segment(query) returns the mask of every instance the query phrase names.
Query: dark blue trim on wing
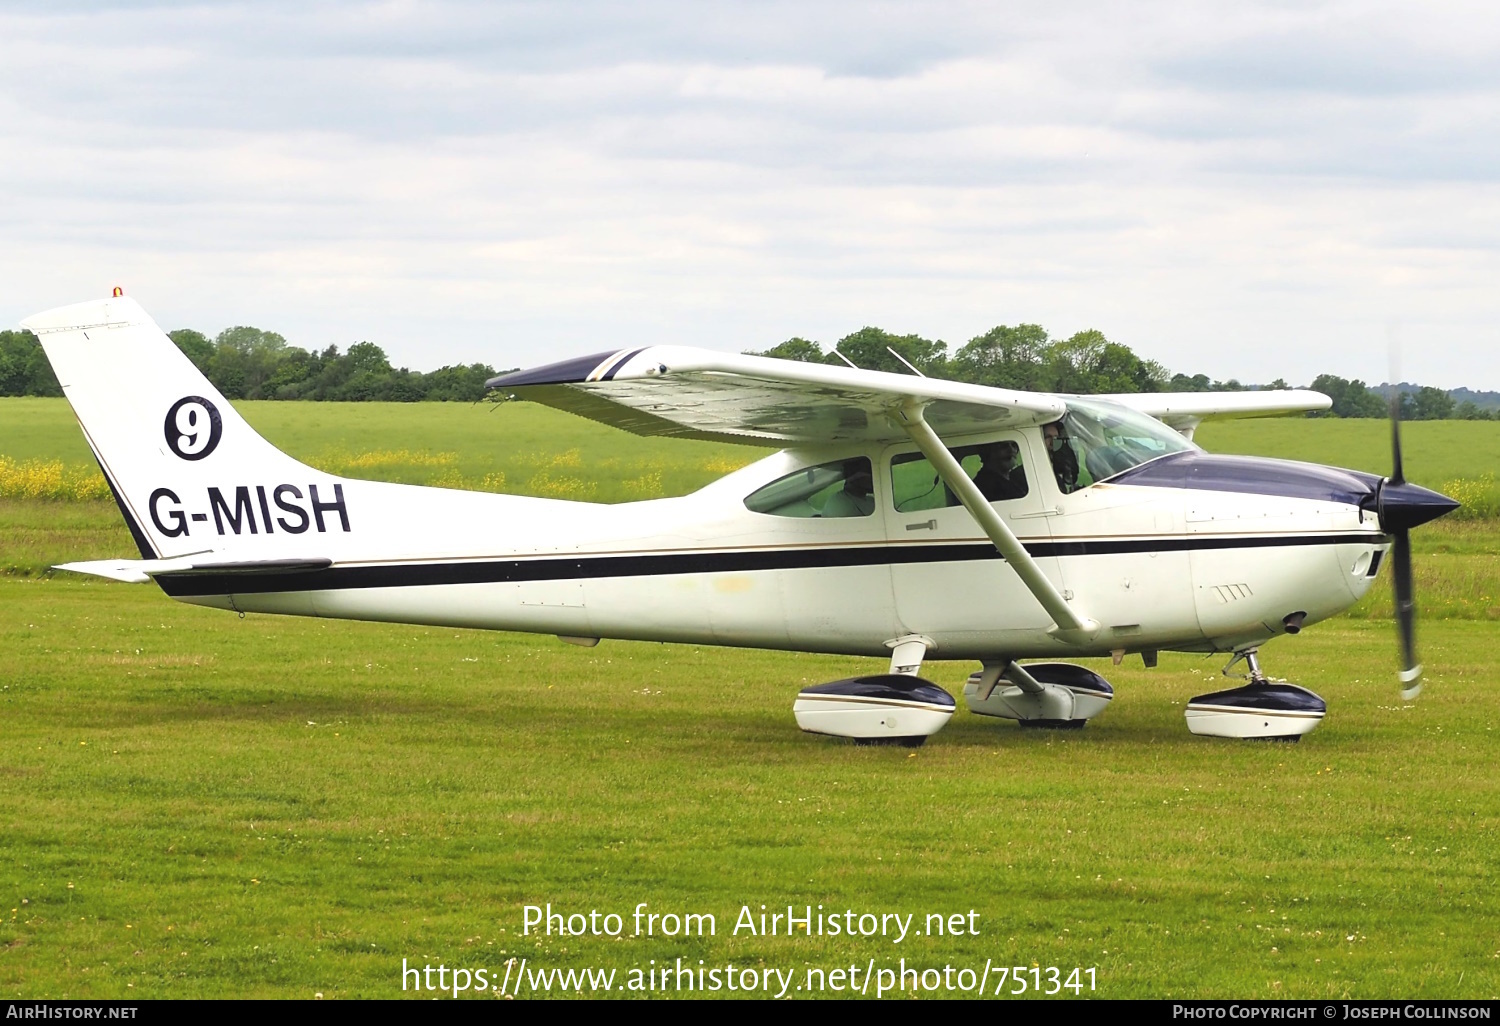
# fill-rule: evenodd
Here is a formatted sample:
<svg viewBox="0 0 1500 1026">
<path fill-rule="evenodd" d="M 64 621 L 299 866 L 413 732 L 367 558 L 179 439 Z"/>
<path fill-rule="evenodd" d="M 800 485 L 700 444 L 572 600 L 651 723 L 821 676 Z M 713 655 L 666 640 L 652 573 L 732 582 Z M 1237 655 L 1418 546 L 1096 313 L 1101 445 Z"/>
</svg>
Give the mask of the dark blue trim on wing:
<svg viewBox="0 0 1500 1026">
<path fill-rule="evenodd" d="M 632 359 L 640 353 L 644 351 L 646 347 L 642 347 L 628 352 L 622 357 L 614 362 L 612 366 L 603 374 L 601 375 L 599 380 L 605 381 L 612 380 L 618 372 Z"/>
<path fill-rule="evenodd" d="M 505 388 L 527 385 L 574 384 L 583 382 L 595 369 L 620 351 L 614 350 L 576 358 L 531 369 L 521 370 L 497 376 L 486 381 L 486 388 Z"/>
<path fill-rule="evenodd" d="M 154 579 L 172 597 L 564 580 L 641 577 L 692 574 L 999 560 L 1000 553 L 989 542 L 908 546 L 877 545 L 783 549 L 755 549 L 442 562 L 344 566 L 294 573 L 163 573 Z M 1093 541 L 1033 542 L 1025 547 L 1034 557 L 1073 556 L 1231 548 L 1296 547 L 1348 544 L 1375 544 L 1385 539 L 1368 533 L 1255 537 L 1200 535 Z"/>
<path fill-rule="evenodd" d="M 1343 503 L 1373 510 L 1373 498 L 1382 479 L 1376 475 L 1333 467 L 1278 459 L 1189 451 L 1162 457 L 1111 477 L 1107 483 L 1281 496 Z"/>
</svg>

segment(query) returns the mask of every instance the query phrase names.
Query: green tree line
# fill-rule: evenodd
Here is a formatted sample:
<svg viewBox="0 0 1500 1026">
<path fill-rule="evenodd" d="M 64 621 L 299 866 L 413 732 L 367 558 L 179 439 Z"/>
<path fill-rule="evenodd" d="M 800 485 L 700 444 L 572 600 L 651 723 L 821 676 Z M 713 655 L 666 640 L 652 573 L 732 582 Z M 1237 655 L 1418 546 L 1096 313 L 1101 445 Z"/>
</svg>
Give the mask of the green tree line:
<svg viewBox="0 0 1500 1026">
<path fill-rule="evenodd" d="M 867 327 L 846 336 L 827 352 L 816 342 L 797 336 L 756 355 L 842 366 L 840 355 L 861 368 L 909 373 L 902 359 L 929 376 L 1021 390 L 1083 394 L 1174 391 L 1223 391 L 1289 387 L 1280 379 L 1261 386 L 1172 372 L 1094 329 L 1055 339 L 1039 324 L 1000 325 L 974 338 L 950 354 L 944 342 Z M 335 345 L 318 352 L 291 345 L 278 333 L 238 325 L 211 337 L 189 328 L 169 332 L 171 339 L 228 399 L 360 401 L 474 401 L 485 397 L 484 382 L 497 372 L 486 364 L 445 366 L 427 373 L 392 367 L 382 347 L 370 342 L 355 343 L 342 352 Z M 56 396 L 62 393 L 38 340 L 28 331 L 0 331 L 0 396 Z M 1333 408 L 1324 417 L 1386 417 L 1386 395 L 1360 381 L 1323 373 L 1308 386 L 1333 398 Z M 1404 386 L 1400 399 L 1403 419 L 1491 419 L 1497 414 L 1466 399 L 1460 403 L 1440 388 Z"/>
<path fill-rule="evenodd" d="M 750 354 L 843 366 L 845 359 L 861 368 L 910 374 L 906 362 L 928 376 L 1021 390 L 1083 394 L 1188 391 L 1232 391 L 1292 388 L 1281 378 L 1262 385 L 1243 384 L 1237 380 L 1216 381 L 1203 374 L 1173 373 L 1155 360 L 1142 359 L 1126 346 L 1109 341 L 1101 331 L 1087 330 L 1062 339 L 1054 338 L 1040 325 L 998 326 L 949 353 L 945 343 L 915 335 L 897 335 L 875 327 L 865 327 L 839 340 L 828 352 L 811 340 L 795 337 L 767 350 Z M 1389 414 L 1386 395 L 1362 382 L 1323 373 L 1308 386 L 1333 398 L 1333 409 L 1315 416 L 1383 418 Z M 1493 419 L 1497 414 L 1468 400 L 1459 403 L 1440 388 L 1411 386 L 1400 394 L 1402 419 Z"/>
<path fill-rule="evenodd" d="M 427 373 L 392 367 L 382 347 L 368 342 L 355 343 L 342 353 L 333 345 L 317 353 L 288 344 L 283 335 L 241 325 L 224 330 L 212 339 L 188 328 L 169 332 L 169 337 L 222 394 L 231 399 L 366 401 L 476 401 L 486 396 L 485 381 L 498 372 L 486 364 L 446 366 Z M 4 331 L 0 333 L 0 396 L 57 396 L 63 394 L 36 336 L 26 331 Z"/>
</svg>

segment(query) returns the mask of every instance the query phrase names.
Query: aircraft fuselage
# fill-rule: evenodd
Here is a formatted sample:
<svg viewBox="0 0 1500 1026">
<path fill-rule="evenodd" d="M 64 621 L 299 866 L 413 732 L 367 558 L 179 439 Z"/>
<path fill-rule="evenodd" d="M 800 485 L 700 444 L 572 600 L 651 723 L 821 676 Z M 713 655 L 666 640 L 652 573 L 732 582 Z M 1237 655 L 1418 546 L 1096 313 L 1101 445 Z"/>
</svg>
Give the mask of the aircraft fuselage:
<svg viewBox="0 0 1500 1026">
<path fill-rule="evenodd" d="M 1149 650 L 1228 651 L 1280 635 L 1290 614 L 1310 624 L 1346 609 L 1366 593 L 1390 541 L 1360 498 L 1379 479 L 1353 472 L 1268 460 L 1182 452 L 1066 495 L 1047 473 L 1033 473 L 1027 496 L 994 504 L 1052 582 L 1102 628 L 1087 644 L 1067 644 L 1048 632 L 1053 623 L 961 506 L 899 512 L 892 501 L 892 459 L 913 452 L 910 443 L 869 451 L 787 449 L 686 496 L 611 506 L 330 478 L 302 481 L 230 481 L 155 497 L 149 515 L 226 559 L 280 536 L 277 553 L 332 559 L 327 569 L 229 575 L 160 573 L 158 583 L 175 599 L 236 610 L 545 633 L 568 637 L 635 639 L 881 656 L 891 639 L 913 634 L 931 638 L 930 658 L 1041 657 Z M 874 466 L 873 509 L 864 516 L 794 517 L 752 512 L 743 500 L 758 488 L 797 470 L 853 456 L 868 456 Z M 1046 467 L 1036 432 L 1012 432 L 1032 468 Z"/>
</svg>

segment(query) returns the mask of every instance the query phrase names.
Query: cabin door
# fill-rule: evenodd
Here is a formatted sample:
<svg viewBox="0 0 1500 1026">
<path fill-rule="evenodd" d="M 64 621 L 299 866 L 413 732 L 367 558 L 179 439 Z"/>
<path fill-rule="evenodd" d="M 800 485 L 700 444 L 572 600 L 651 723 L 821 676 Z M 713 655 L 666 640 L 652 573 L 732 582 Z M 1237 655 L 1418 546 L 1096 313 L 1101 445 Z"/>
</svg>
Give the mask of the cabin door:
<svg viewBox="0 0 1500 1026">
<path fill-rule="evenodd" d="M 887 535 L 892 551 L 892 576 L 897 616 L 907 632 L 932 637 L 943 648 L 1002 650 L 996 647 L 1048 628 L 1052 620 L 1001 557 L 988 537 L 942 482 L 934 467 L 911 445 L 889 447 L 881 460 L 889 500 L 883 503 Z M 950 450 L 1023 543 L 1050 543 L 1049 521 L 1037 475 L 1047 464 L 1032 447 L 1025 432 L 1003 432 L 982 440 L 950 445 Z M 1058 581 L 1057 562 L 1044 547 L 1038 561 L 1047 575 Z"/>
</svg>

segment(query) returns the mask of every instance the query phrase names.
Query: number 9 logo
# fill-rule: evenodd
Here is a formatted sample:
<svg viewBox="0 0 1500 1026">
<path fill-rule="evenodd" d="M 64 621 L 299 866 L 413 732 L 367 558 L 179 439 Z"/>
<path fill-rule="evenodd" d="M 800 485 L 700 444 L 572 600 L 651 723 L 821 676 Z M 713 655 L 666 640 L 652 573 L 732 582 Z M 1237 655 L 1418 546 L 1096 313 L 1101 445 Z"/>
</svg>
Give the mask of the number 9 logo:
<svg viewBox="0 0 1500 1026">
<path fill-rule="evenodd" d="M 222 433 L 222 424 L 219 412 L 210 400 L 197 396 L 187 396 L 174 403 L 166 415 L 164 427 L 166 441 L 170 449 L 182 459 L 192 461 L 203 459 L 212 453 L 219 443 Z"/>
</svg>

